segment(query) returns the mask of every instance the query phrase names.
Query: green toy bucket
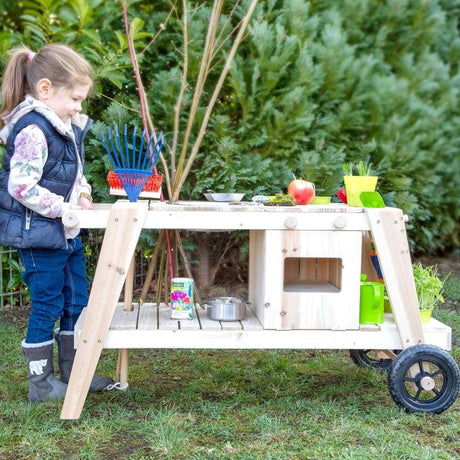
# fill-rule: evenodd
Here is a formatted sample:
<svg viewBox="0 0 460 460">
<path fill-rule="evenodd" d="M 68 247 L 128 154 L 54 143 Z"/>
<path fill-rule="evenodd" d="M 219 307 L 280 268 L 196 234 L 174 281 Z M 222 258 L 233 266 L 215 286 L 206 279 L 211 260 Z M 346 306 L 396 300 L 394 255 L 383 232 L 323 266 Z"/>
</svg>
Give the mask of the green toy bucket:
<svg viewBox="0 0 460 460">
<path fill-rule="evenodd" d="M 366 275 L 361 275 L 360 296 L 360 324 L 380 324 L 384 322 L 384 284 L 379 282 L 368 282 Z"/>
</svg>

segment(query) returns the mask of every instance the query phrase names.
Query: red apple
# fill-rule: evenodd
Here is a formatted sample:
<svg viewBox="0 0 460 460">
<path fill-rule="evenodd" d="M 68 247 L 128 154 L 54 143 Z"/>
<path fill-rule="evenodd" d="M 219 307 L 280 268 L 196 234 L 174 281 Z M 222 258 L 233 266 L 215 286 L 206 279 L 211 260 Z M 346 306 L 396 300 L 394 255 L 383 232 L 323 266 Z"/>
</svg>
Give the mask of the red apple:
<svg viewBox="0 0 460 460">
<path fill-rule="evenodd" d="M 315 187 L 313 183 L 306 181 L 302 179 L 295 179 L 288 185 L 288 194 L 295 200 L 296 204 L 301 205 L 305 205 L 310 203 L 313 199 L 315 195 Z"/>
</svg>

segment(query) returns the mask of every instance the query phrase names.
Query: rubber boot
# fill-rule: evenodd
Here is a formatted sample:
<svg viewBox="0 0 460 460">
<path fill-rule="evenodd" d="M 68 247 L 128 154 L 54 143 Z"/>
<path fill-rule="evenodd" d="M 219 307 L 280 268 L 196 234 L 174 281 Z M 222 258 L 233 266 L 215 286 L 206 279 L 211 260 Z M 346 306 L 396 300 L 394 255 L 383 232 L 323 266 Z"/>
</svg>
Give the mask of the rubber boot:
<svg viewBox="0 0 460 460">
<path fill-rule="evenodd" d="M 28 370 L 29 386 L 28 398 L 30 402 L 41 402 L 47 400 L 56 400 L 63 399 L 66 393 L 67 385 L 57 380 L 54 374 L 53 355 L 54 340 L 40 344 L 28 344 L 23 341 L 22 346 L 23 352 L 25 356 Z"/>
<path fill-rule="evenodd" d="M 60 373 L 60 378 L 61 382 L 68 383 L 70 376 L 76 352 L 74 345 L 74 334 L 65 332 L 58 335 L 58 361 Z M 103 376 L 94 375 L 90 385 L 89 392 L 93 393 L 101 391 L 111 384 L 112 382 L 111 378 Z"/>
</svg>

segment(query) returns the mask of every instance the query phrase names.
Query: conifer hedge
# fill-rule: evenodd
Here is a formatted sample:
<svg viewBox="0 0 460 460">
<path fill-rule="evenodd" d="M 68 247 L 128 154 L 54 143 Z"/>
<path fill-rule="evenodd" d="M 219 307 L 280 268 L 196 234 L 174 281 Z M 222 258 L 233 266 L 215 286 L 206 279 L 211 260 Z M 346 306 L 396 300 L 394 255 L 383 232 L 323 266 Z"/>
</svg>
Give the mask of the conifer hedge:
<svg viewBox="0 0 460 460">
<path fill-rule="evenodd" d="M 200 198 L 204 190 L 247 192 L 247 196 L 285 191 L 293 175 L 314 181 L 320 193 L 334 194 L 342 184 L 342 166 L 345 161 L 369 160 L 379 178 L 378 188 L 388 205 L 400 207 L 410 218 L 408 226 L 412 249 L 419 254 L 452 251 L 460 246 L 460 213 L 458 203 L 460 197 L 459 34 L 460 0 L 311 0 L 260 0 L 246 38 L 240 48 L 214 113 L 195 165 L 183 190 L 183 198 Z M 108 167 L 97 133 L 107 124 L 139 123 L 137 93 L 129 63 L 119 2 L 112 0 L 65 0 L 61 2 L 30 0 L 14 8 L 7 7 L 0 19 L 0 58 L 5 62 L 8 49 L 20 43 L 36 48 L 48 41 L 64 41 L 79 49 L 92 62 L 99 78 L 94 96 L 88 107 L 89 114 L 97 121 L 88 150 L 88 173 L 96 187 L 96 198 L 107 200 L 105 178 Z M 169 18 L 170 1 L 130 2 L 130 19 L 138 18 L 136 43 L 152 115 L 158 127 L 171 137 L 175 104 L 180 86 L 182 59 L 181 4 Z M 192 10 L 189 16 L 190 55 L 188 74 L 191 83 L 196 75 L 209 15 L 206 5 Z M 219 52 L 223 58 L 229 47 L 224 44 Z M 192 92 L 190 87 L 184 98 L 188 105 Z M 217 61 L 212 83 L 222 62 Z M 227 12 L 236 2 L 227 2 Z M 153 45 L 146 46 L 154 36 Z"/>
</svg>

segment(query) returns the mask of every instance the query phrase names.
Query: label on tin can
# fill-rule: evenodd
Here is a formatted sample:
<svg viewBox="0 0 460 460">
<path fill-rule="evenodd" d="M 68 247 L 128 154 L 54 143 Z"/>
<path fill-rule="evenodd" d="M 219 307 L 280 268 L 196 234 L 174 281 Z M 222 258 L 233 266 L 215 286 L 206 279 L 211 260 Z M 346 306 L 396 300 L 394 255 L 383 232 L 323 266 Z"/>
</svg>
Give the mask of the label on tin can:
<svg viewBox="0 0 460 460">
<path fill-rule="evenodd" d="M 171 319 L 178 320 L 188 320 L 192 319 L 193 307 L 193 279 L 189 278 L 173 278 L 171 281 Z"/>
</svg>

